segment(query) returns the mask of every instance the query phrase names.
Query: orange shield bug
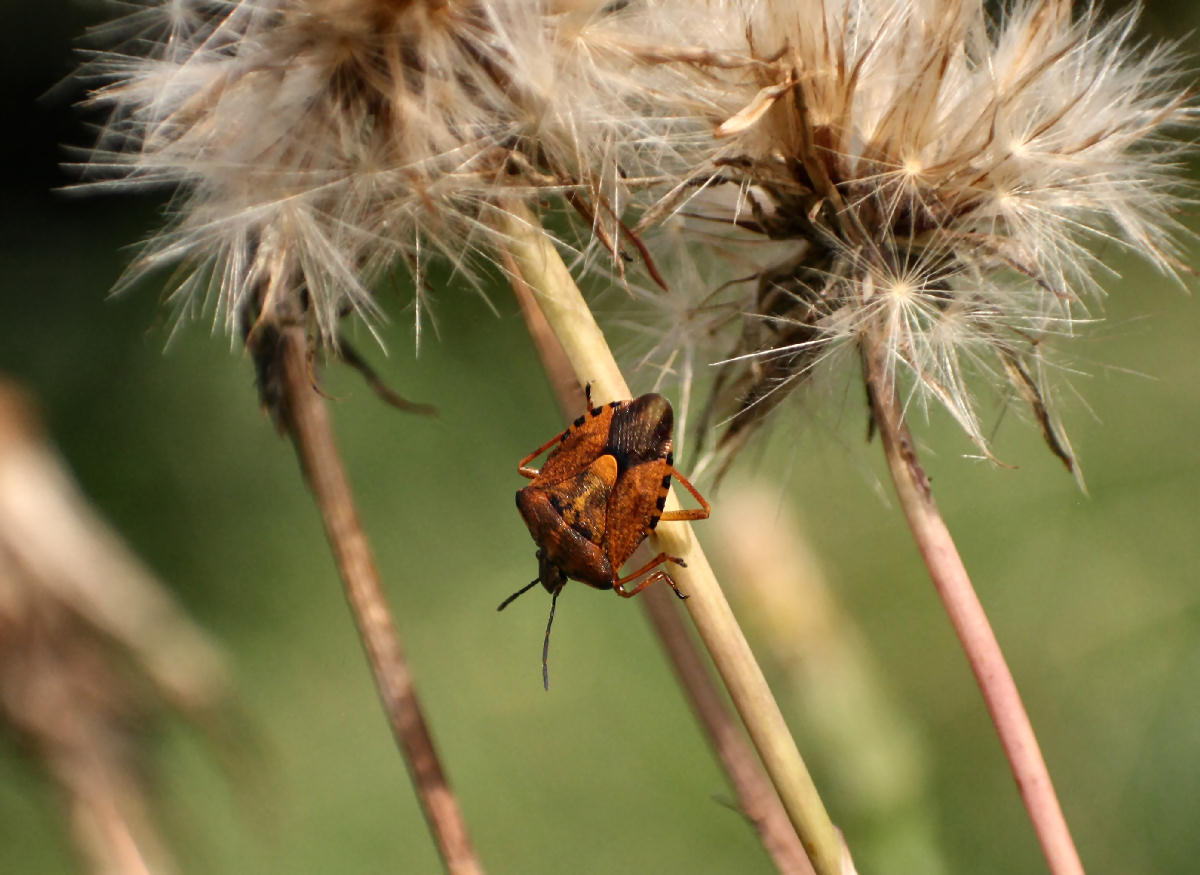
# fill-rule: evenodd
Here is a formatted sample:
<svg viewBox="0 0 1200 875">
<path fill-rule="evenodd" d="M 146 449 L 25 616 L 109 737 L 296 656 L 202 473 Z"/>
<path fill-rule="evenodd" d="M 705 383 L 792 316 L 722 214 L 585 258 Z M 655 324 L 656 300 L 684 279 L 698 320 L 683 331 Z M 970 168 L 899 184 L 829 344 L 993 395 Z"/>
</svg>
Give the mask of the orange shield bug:
<svg viewBox="0 0 1200 875">
<path fill-rule="evenodd" d="M 672 449 L 673 409 L 663 396 L 651 393 L 631 400 L 593 408 L 589 385 L 586 390 L 588 410 L 566 430 L 521 460 L 517 470 L 532 482 L 516 493 L 517 506 L 537 546 L 538 577 L 500 604 L 498 611 L 540 582 L 553 597 L 543 648 L 543 682 L 548 690 L 548 643 L 558 595 L 570 578 L 600 589 L 612 589 L 627 599 L 659 580 L 667 582 L 680 598 L 686 598 L 665 569 L 658 567 L 669 561 L 684 566 L 683 559 L 661 553 L 634 572 L 621 577 L 620 569 L 660 521 L 707 519 L 711 507 L 688 480 L 674 468 Z M 692 510 L 663 511 L 673 475 L 702 506 Z M 551 450 L 540 470 L 529 464 L 546 450 Z"/>
</svg>

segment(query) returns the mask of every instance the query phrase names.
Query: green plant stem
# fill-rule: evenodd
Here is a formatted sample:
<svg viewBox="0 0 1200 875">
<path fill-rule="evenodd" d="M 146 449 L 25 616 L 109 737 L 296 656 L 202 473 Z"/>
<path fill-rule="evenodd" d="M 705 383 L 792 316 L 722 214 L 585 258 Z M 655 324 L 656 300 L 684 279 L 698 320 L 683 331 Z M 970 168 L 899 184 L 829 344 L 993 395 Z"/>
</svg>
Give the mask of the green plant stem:
<svg viewBox="0 0 1200 875">
<path fill-rule="evenodd" d="M 731 784 L 743 814 L 752 823 L 777 869 L 784 875 L 812 875 L 813 870 L 804 849 L 777 795 L 721 694 L 687 626 L 673 594 L 661 586 L 648 588 L 638 601 L 643 606 L 695 714 Z M 583 409 L 585 397 L 562 347 L 557 340 L 528 285 L 517 275 L 515 262 L 504 253 L 512 285 L 531 336 L 566 419 L 571 419 Z"/>
<path fill-rule="evenodd" d="M 1043 757 L 1014 680 L 952 538 L 940 514 L 905 420 L 895 385 L 883 364 L 869 351 L 864 353 L 863 365 L 875 422 L 878 428 L 898 498 L 923 559 L 975 675 L 1052 874 L 1057 875 L 1083 875 L 1084 870 L 1060 806 Z"/>
<path fill-rule="evenodd" d="M 689 597 L 685 604 L 793 824 L 818 875 L 837 875 L 852 870 L 842 843 L 762 673 L 702 551 L 687 523 L 670 523 L 657 529 L 658 549 L 686 560 L 687 568 L 672 568 L 672 577 Z M 522 278 L 534 292 L 552 330 L 562 346 L 579 381 L 591 384 L 595 400 L 630 398 L 630 391 L 597 324 L 560 256 L 532 213 L 524 206 L 510 205 L 502 220 L 508 248 Z M 680 507 L 672 494 L 666 509 Z"/>
</svg>

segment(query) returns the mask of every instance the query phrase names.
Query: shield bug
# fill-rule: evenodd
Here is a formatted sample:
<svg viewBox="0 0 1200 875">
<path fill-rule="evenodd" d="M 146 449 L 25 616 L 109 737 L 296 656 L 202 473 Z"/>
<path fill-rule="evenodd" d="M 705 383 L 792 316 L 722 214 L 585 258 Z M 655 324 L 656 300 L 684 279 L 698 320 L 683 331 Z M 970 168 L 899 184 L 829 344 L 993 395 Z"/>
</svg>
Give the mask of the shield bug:
<svg viewBox="0 0 1200 875">
<path fill-rule="evenodd" d="M 683 559 L 661 553 L 635 571 L 622 577 L 619 570 L 660 521 L 699 520 L 709 516 L 710 506 L 686 478 L 674 468 L 672 449 L 673 409 L 663 396 L 651 393 L 631 400 L 593 408 L 589 385 L 586 389 L 588 411 L 559 435 L 522 459 L 517 470 L 532 482 L 516 494 L 518 508 L 537 545 L 538 577 L 503 602 L 498 611 L 540 582 L 553 597 L 543 650 L 543 681 L 548 689 L 548 643 L 558 595 L 568 580 L 577 580 L 599 589 L 612 589 L 625 598 L 632 597 L 656 581 L 666 581 L 680 598 L 686 598 L 665 569 L 658 567 L 668 562 L 684 565 Z M 695 498 L 702 507 L 688 510 L 663 511 L 673 475 Z M 551 450 L 540 470 L 528 465 L 546 450 Z"/>
</svg>

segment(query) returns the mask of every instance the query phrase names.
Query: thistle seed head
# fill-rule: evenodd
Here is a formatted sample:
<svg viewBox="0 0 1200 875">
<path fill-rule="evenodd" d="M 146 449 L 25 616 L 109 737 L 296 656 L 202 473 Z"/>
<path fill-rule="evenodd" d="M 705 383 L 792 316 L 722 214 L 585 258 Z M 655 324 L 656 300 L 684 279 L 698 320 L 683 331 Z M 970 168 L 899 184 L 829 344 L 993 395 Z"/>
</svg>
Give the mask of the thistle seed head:
<svg viewBox="0 0 1200 875">
<path fill-rule="evenodd" d="M 418 330 L 424 294 L 422 267 L 429 253 L 441 253 L 470 276 L 472 255 L 488 248 L 496 233 L 487 213 L 533 193 L 599 190 L 605 97 L 594 80 L 607 51 L 587 44 L 600 4 L 581 0 L 152 0 L 96 35 L 121 47 L 98 52 L 84 71 L 100 83 L 89 98 L 112 112 L 86 167 L 94 185 L 172 187 L 168 225 L 149 239 L 129 276 L 167 265 L 180 265 L 170 296 L 180 313 L 209 312 L 232 333 L 249 332 L 258 320 L 308 320 L 325 343 L 335 342 L 337 322 L 345 314 L 378 315 L 370 284 L 396 264 L 407 265 L 416 281 Z"/>
<path fill-rule="evenodd" d="M 993 19 L 979 0 L 714 0 L 683 20 L 701 25 L 681 35 L 686 48 L 657 50 L 679 69 L 674 90 L 659 89 L 654 114 L 677 119 L 677 133 L 665 135 L 656 153 L 658 193 L 639 225 L 646 229 L 680 216 L 709 235 L 717 227 L 783 244 L 763 247 L 752 279 L 726 288 L 727 316 L 742 325 L 716 384 L 707 419 L 725 421 L 724 446 L 736 445 L 789 390 L 842 347 L 871 352 L 905 391 L 908 404 L 944 406 L 978 446 L 988 452 L 970 375 L 982 373 L 1029 402 L 1050 446 L 1070 468 L 1075 462 L 1046 402 L 1044 339 L 1071 333 L 1110 270 L 1095 247 L 1123 247 L 1173 275 L 1179 264 L 1182 141 L 1173 137 L 1194 122 L 1174 49 L 1139 44 L 1133 33 L 1136 10 L 1106 22 L 1091 5 L 1074 15 L 1067 1 L 1013 0 Z M 713 333 L 713 299 L 706 297 L 699 321 L 702 336 Z"/>
</svg>

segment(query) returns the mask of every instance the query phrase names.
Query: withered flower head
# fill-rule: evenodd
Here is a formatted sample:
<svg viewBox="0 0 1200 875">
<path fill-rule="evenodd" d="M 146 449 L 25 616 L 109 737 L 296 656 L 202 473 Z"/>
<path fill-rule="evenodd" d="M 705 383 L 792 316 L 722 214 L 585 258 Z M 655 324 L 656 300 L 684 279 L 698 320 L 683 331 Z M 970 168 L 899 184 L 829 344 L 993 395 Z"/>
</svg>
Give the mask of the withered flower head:
<svg viewBox="0 0 1200 875">
<path fill-rule="evenodd" d="M 121 188 L 142 185 L 177 187 L 167 227 L 150 239 L 129 274 L 136 276 L 164 265 L 180 265 L 170 295 L 180 314 L 214 311 L 217 323 L 245 333 L 257 319 L 310 319 L 321 341 L 336 341 L 336 322 L 348 312 L 377 314 L 370 283 L 398 263 L 409 266 L 417 283 L 417 328 L 421 323 L 422 265 L 429 251 L 444 253 L 458 269 L 469 272 L 470 258 L 495 233 L 487 215 L 508 197 L 600 185 L 591 170 L 601 140 L 587 137 L 606 100 L 592 78 L 599 64 L 586 39 L 600 4 L 579 0 L 154 0 L 96 34 L 124 48 L 99 52 L 84 72 L 100 81 L 90 100 L 111 108 L 111 118 L 86 166 L 91 178 Z"/>
<path fill-rule="evenodd" d="M 984 453 L 988 448 L 972 387 L 982 373 L 1029 402 L 1051 448 L 1072 468 L 1072 452 L 1047 405 L 1044 339 L 1070 333 L 1108 268 L 1091 247 L 1127 248 L 1171 275 L 1177 263 L 1180 143 L 1169 132 L 1191 122 L 1173 49 L 1136 44 L 1133 12 L 1106 22 L 1091 5 L 1074 15 L 1067 1 L 1013 0 L 994 19 L 980 0 L 716 0 L 688 18 L 691 49 L 658 52 L 689 71 L 661 96 L 658 113 L 690 121 L 657 154 L 668 191 L 645 215 L 643 228 L 672 216 L 738 227 L 744 241 L 757 235 L 778 245 L 758 246 L 752 283 L 730 284 L 742 332 L 716 383 L 709 418 L 725 420 L 724 450 L 734 449 L 790 389 L 840 350 L 876 357 L 911 405 L 942 404 Z M 711 329 L 712 299 L 696 309 Z"/>
</svg>

